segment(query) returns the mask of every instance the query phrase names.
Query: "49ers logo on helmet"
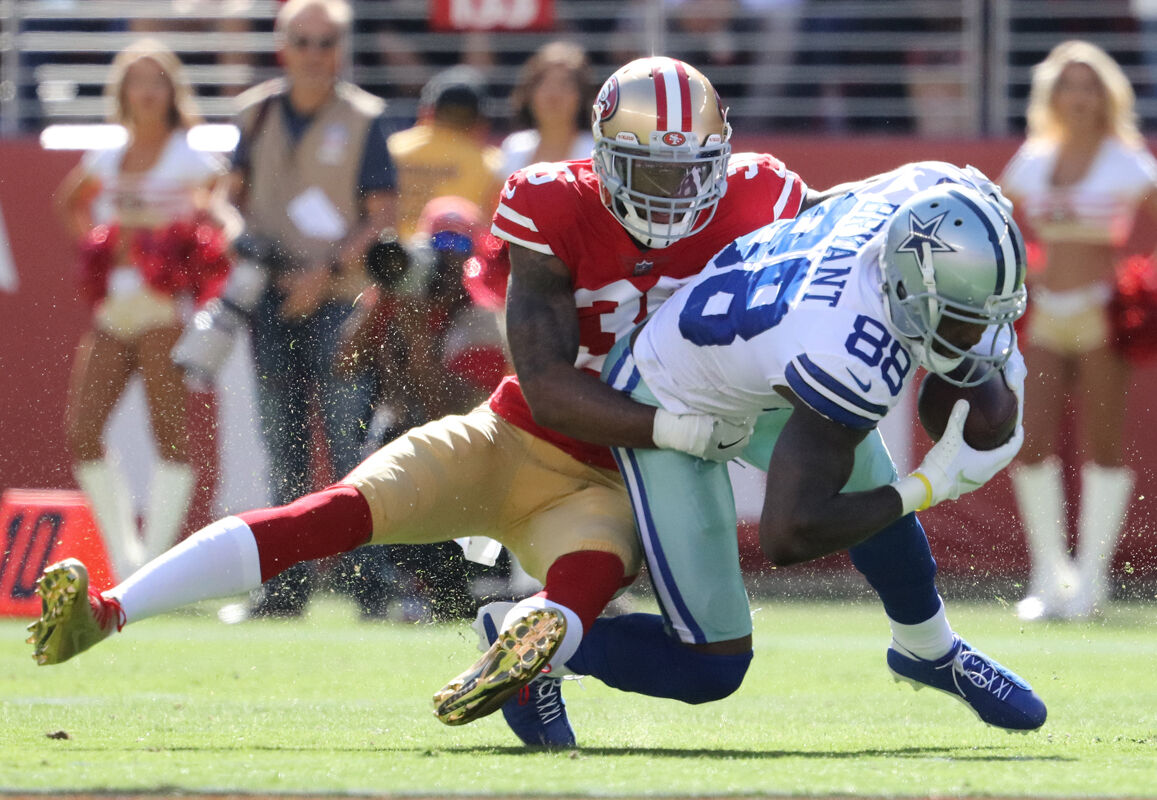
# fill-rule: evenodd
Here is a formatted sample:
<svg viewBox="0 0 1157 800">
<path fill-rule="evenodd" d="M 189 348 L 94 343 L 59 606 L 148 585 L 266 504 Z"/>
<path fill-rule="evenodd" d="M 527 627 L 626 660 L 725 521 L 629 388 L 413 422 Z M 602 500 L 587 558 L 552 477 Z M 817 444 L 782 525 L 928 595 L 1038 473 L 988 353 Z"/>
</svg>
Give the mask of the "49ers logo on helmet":
<svg viewBox="0 0 1157 800">
<path fill-rule="evenodd" d="M 663 143 L 669 146 L 675 147 L 684 145 L 687 140 L 686 136 L 682 133 L 677 131 L 669 131 L 662 136 Z"/>
<path fill-rule="evenodd" d="M 605 122 L 615 114 L 619 98 L 619 85 L 617 76 L 612 76 L 602 85 L 594 105 L 595 122 Z"/>
</svg>

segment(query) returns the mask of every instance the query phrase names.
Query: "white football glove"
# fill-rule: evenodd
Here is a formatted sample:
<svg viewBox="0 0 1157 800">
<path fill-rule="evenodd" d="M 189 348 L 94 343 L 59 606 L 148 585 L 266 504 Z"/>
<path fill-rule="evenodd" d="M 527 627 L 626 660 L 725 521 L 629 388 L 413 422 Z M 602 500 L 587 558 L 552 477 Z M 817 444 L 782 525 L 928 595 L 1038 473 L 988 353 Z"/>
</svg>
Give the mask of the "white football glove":
<svg viewBox="0 0 1157 800">
<path fill-rule="evenodd" d="M 943 434 L 912 474 L 891 484 L 901 496 L 904 514 L 927 509 L 945 500 L 957 498 L 982 486 L 1009 464 L 1019 451 L 1024 439 L 1023 425 L 1018 424 L 1013 436 L 1007 443 L 993 450 L 981 451 L 968 446 L 963 440 L 963 426 L 969 410 L 969 402 L 959 399 L 954 406 Z"/>
<path fill-rule="evenodd" d="M 750 419 L 738 424 L 703 414 L 687 414 L 677 415 L 659 407 L 654 418 L 652 437 L 656 447 L 677 450 L 705 460 L 723 463 L 739 456 L 751 438 L 754 427 L 754 420 Z"/>
</svg>

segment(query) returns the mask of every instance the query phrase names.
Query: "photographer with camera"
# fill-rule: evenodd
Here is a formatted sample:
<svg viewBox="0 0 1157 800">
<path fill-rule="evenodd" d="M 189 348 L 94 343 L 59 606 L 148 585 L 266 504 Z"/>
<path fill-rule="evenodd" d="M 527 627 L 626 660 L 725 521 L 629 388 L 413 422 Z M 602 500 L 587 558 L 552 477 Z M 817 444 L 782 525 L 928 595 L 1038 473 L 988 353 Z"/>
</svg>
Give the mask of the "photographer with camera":
<svg viewBox="0 0 1157 800">
<path fill-rule="evenodd" d="M 229 177 L 229 197 L 244 218 L 245 230 L 233 245 L 239 261 L 219 302 L 197 317 L 174 354 L 191 378 L 210 378 L 231 345 L 233 330 L 248 322 L 256 370 L 261 433 L 270 461 L 272 503 L 280 506 L 348 473 L 359 461 L 362 434 L 370 412 L 369 387 L 364 379 L 334 376 L 332 368 L 340 330 L 365 283 L 364 255 L 381 230 L 394 224 L 396 201 L 395 170 L 388 151 L 384 101 L 337 77 L 352 15 L 347 0 L 290 0 L 281 7 L 274 28 L 284 77 L 260 84 L 239 97 L 238 123 L 241 133 Z M 306 563 L 263 587 L 246 615 L 300 615 L 309 596 L 314 569 Z M 314 424 L 320 424 L 328 459 L 328 475 L 314 475 Z"/>
<path fill-rule="evenodd" d="M 353 377 L 369 366 L 376 376 L 375 406 L 379 412 L 363 447 L 366 457 L 404 431 L 447 414 L 465 413 L 484 400 L 499 382 L 509 366 L 495 315 L 474 305 L 462 281 L 465 264 L 474 253 L 474 240 L 486 232 L 481 211 L 476 204 L 457 196 L 443 196 L 427 203 L 418 220 L 416 234 L 408 246 L 385 237 L 373 248 L 367 267 L 373 282 L 358 299 L 353 313 L 345 325 L 335 368 L 342 376 Z"/>
<path fill-rule="evenodd" d="M 367 255 L 367 268 L 373 282 L 356 301 L 355 310 L 345 324 L 334 370 L 351 378 L 370 368 L 375 378 L 375 409 L 363 449 L 366 458 L 408 430 L 449 414 L 465 414 L 484 401 L 510 368 L 495 314 L 474 304 L 463 283 L 464 269 L 486 227 L 479 206 L 459 196 L 442 196 L 429 201 L 421 211 L 411 243 L 404 245 L 386 235 Z M 466 565 L 461 549 L 451 541 L 435 544 L 370 546 L 345 555 L 347 568 L 355 558 L 360 580 L 352 592 L 366 617 L 386 615 L 392 602 L 398 601 L 405 620 L 473 618 L 477 605 L 470 585 L 473 577 L 494 577 L 478 565 Z"/>
</svg>

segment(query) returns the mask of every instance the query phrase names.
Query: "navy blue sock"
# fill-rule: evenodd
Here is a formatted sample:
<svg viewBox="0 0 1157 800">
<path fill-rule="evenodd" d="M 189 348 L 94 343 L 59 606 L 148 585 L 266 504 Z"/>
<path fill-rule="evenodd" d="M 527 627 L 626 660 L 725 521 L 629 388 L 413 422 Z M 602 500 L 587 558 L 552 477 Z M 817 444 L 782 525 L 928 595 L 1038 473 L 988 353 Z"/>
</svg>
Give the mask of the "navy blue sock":
<svg viewBox="0 0 1157 800">
<path fill-rule="evenodd" d="M 699 652 L 684 646 L 666 633 L 661 616 L 637 613 L 608 618 L 599 618 L 585 635 L 578 650 L 566 665 L 579 674 L 592 675 L 613 688 L 658 697 L 674 699 L 693 704 L 722 699 L 738 689 L 752 658 L 752 652 L 732 655 L 716 655 Z"/>
<path fill-rule="evenodd" d="M 889 618 L 903 624 L 915 624 L 931 618 L 940 609 L 940 598 L 935 585 L 936 563 L 932 556 L 924 530 L 914 514 L 908 514 L 880 531 L 869 539 L 849 549 L 852 562 L 877 593 Z"/>
</svg>

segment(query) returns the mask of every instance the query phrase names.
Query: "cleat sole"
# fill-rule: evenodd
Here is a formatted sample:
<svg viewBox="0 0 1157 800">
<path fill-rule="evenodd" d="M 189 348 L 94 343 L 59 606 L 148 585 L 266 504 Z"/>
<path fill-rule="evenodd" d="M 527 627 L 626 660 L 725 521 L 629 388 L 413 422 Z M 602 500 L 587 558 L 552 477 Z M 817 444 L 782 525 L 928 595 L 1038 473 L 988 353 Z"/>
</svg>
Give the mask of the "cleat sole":
<svg viewBox="0 0 1157 800">
<path fill-rule="evenodd" d="M 1001 729 L 1006 729 L 987 722 L 982 718 L 977 710 L 963 697 L 958 694 L 919 681 L 892 671 L 892 674 L 894 682 L 908 685 L 918 692 L 926 688 L 940 692 L 950 697 L 964 705 L 978 720 L 987 725 Z"/>
<path fill-rule="evenodd" d="M 447 684 L 434 695 L 434 716 L 449 726 L 466 724 L 496 711 L 508 699 L 537 676 L 554 655 L 562 641 L 566 631 L 566 620 L 560 613 L 551 609 L 539 609 L 529 613 L 509 629 L 499 634 L 496 640 L 475 664 Z"/>
<path fill-rule="evenodd" d="M 27 642 L 33 645 L 33 659 L 40 665 L 61 663 L 108 635 L 91 616 L 91 611 L 88 605 L 88 574 L 82 563 L 74 559 L 66 559 L 46 568 L 37 583 L 36 591 L 41 600 L 42 610 L 41 617 L 26 628 L 30 633 Z"/>
</svg>

